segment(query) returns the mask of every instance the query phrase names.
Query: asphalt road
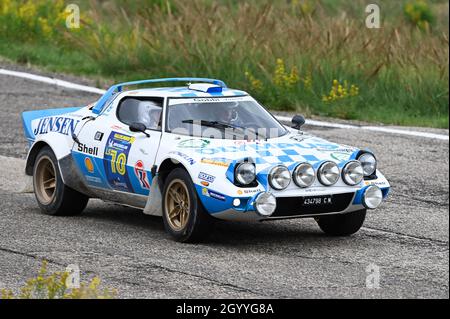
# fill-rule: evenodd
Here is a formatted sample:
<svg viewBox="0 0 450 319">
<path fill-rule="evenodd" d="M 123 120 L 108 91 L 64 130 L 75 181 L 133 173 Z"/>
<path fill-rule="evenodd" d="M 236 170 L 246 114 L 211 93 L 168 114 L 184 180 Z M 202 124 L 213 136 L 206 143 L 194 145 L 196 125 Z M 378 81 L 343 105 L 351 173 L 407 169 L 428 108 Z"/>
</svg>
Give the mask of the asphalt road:
<svg viewBox="0 0 450 319">
<path fill-rule="evenodd" d="M 39 83 L 6 76 L 0 76 L 0 244 L 0 288 L 16 289 L 37 272 L 42 259 L 50 260 L 50 270 L 63 270 L 69 264 L 79 264 L 83 281 L 99 275 L 104 286 L 118 289 L 120 298 L 260 298 L 361 298 L 449 298 L 449 141 L 355 130 L 306 127 L 307 131 L 330 140 L 361 147 L 369 147 L 375 151 L 379 159 L 379 167 L 391 182 L 393 188 L 390 198 L 380 209 L 369 213 L 364 228 L 353 236 L 346 238 L 325 237 L 313 220 L 296 220 L 254 224 L 240 223 L 218 223 L 209 242 L 195 245 L 175 243 L 165 234 L 161 218 L 147 216 L 136 210 L 92 200 L 83 215 L 76 217 L 50 217 L 40 213 L 33 194 L 20 192 L 24 185 L 22 169 L 27 147 L 21 127 L 20 114 L 23 110 L 83 105 L 96 100 L 99 96 L 62 89 Z M 380 288 L 366 288 L 366 278 L 373 266 L 380 267 Z M 448 130 L 428 130 L 434 133 L 448 134 Z M 0 63 L 0 67 L 17 68 L 13 66 Z"/>
</svg>

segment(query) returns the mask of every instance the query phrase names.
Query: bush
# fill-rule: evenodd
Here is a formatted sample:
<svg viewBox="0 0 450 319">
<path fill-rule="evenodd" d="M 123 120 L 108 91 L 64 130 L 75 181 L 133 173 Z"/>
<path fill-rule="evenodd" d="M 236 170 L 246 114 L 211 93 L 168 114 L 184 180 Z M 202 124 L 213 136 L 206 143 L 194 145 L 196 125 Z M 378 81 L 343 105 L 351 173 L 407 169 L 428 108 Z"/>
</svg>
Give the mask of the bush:
<svg viewBox="0 0 450 319">
<path fill-rule="evenodd" d="M 404 8 L 404 12 L 407 19 L 409 21 L 416 26 L 423 30 L 429 30 L 430 26 L 435 22 L 435 18 L 433 13 L 430 7 L 426 1 L 422 0 L 419 0 L 407 3 Z"/>
<path fill-rule="evenodd" d="M 1 294 L 1 299 L 111 299 L 116 297 L 117 291 L 113 289 L 99 289 L 100 284 L 100 280 L 98 277 L 94 277 L 88 284 L 84 283 L 80 283 L 80 288 L 67 288 L 66 281 L 69 275 L 67 272 L 55 272 L 51 274 L 47 274 L 47 268 L 48 262 L 44 260 L 37 276 L 28 280 L 25 286 L 20 289 L 20 293 L 16 295 L 9 289 L 2 289 Z"/>
</svg>

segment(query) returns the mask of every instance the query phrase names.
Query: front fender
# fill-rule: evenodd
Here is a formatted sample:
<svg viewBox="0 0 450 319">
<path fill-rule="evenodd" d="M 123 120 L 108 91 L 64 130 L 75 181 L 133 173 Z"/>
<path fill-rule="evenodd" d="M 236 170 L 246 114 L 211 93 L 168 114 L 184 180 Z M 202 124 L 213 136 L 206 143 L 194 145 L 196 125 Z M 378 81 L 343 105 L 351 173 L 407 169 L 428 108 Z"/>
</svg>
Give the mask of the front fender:
<svg viewBox="0 0 450 319">
<path fill-rule="evenodd" d="M 195 172 L 194 165 L 198 165 L 197 160 L 194 159 L 187 154 L 178 151 L 169 152 L 166 156 L 161 159 L 160 163 L 163 163 L 168 160 L 172 161 L 175 164 L 181 164 L 188 172 L 192 179 L 195 175 Z M 195 180 L 192 181 L 195 182 Z"/>
</svg>

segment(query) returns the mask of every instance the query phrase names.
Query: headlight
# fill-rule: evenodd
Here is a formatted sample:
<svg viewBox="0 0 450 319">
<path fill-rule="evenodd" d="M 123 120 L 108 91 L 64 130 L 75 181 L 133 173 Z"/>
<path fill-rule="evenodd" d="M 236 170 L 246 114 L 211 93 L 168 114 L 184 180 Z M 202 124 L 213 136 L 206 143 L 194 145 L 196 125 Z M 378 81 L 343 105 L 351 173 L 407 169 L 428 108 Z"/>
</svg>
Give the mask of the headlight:
<svg viewBox="0 0 450 319">
<path fill-rule="evenodd" d="M 378 186 L 372 185 L 365 190 L 363 197 L 363 201 L 362 201 L 364 206 L 369 209 L 374 209 L 378 207 L 382 202 L 383 198 L 383 195 L 381 190 Z"/>
<path fill-rule="evenodd" d="M 328 186 L 334 185 L 339 179 L 340 172 L 338 167 L 337 164 L 331 161 L 328 161 L 323 163 L 320 167 L 318 171 L 318 176 L 319 180 L 323 185 Z"/>
<path fill-rule="evenodd" d="M 364 174 L 363 168 L 360 162 L 356 161 L 351 161 L 344 166 L 342 173 L 343 178 L 345 183 L 349 185 L 356 185 L 360 183 L 363 180 Z"/>
<path fill-rule="evenodd" d="M 255 201 L 255 207 L 258 213 L 263 216 L 268 216 L 272 215 L 276 208 L 276 199 L 271 193 L 265 192 L 261 192 L 257 197 Z"/>
<path fill-rule="evenodd" d="M 363 153 L 358 159 L 360 162 L 363 168 L 364 174 L 364 176 L 369 176 L 373 175 L 376 171 L 377 165 L 377 161 L 374 155 L 370 153 Z"/>
<path fill-rule="evenodd" d="M 256 176 L 256 172 L 255 165 L 250 163 L 242 163 L 237 166 L 235 173 L 235 178 L 238 183 L 242 185 L 248 185 L 252 183 L 255 180 Z"/>
<path fill-rule="evenodd" d="M 315 172 L 311 164 L 307 163 L 300 163 L 295 169 L 293 173 L 293 178 L 296 185 L 303 188 L 311 186 L 314 183 L 315 179 Z"/>
<path fill-rule="evenodd" d="M 275 167 L 270 171 L 269 176 L 269 182 L 271 187 L 278 190 L 282 190 L 286 188 L 287 188 L 291 181 L 291 175 L 287 167 L 282 165 L 280 165 Z"/>
</svg>

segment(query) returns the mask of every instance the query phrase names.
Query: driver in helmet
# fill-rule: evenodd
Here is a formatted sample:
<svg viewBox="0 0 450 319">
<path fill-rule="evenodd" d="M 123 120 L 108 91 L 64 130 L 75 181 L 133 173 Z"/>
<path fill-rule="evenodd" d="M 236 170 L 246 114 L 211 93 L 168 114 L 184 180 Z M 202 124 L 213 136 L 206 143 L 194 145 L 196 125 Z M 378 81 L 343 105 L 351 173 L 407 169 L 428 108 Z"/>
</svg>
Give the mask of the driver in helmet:
<svg viewBox="0 0 450 319">
<path fill-rule="evenodd" d="M 139 122 L 145 124 L 148 129 L 158 129 L 160 126 L 161 112 L 162 110 L 160 106 L 156 103 L 152 101 L 141 101 L 139 105 L 138 114 Z"/>
<path fill-rule="evenodd" d="M 239 125 L 239 120 L 238 107 L 238 103 L 236 102 L 237 103 L 232 103 L 228 104 L 228 102 L 226 106 L 221 107 L 219 115 L 219 120 L 225 123 L 231 124 L 234 125 Z"/>
<path fill-rule="evenodd" d="M 151 124 L 150 128 L 153 129 L 159 129 L 161 126 L 161 112 L 162 112 L 161 108 L 158 107 L 157 109 L 152 109 L 150 112 L 150 118 Z"/>
</svg>

